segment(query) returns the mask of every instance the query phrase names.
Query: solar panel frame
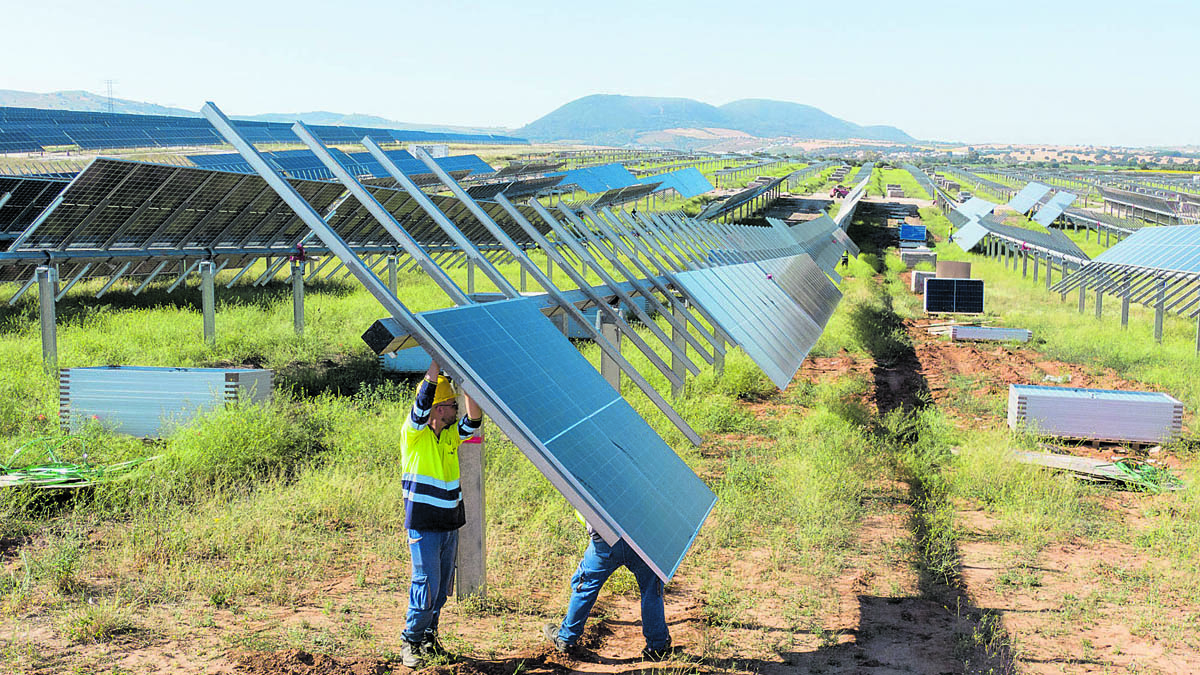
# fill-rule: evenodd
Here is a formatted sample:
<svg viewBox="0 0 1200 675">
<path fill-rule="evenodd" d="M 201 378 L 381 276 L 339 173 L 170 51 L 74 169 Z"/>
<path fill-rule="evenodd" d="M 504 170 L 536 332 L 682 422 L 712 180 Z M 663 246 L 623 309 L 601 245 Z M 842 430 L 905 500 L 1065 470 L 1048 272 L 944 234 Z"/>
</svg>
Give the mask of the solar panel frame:
<svg viewBox="0 0 1200 675">
<path fill-rule="evenodd" d="M 976 314 L 985 312 L 984 297 L 984 281 L 976 279 L 958 279 L 930 278 L 925 281 L 924 309 L 926 313 L 961 313 Z"/>
<path fill-rule="evenodd" d="M 1026 213 L 1036 205 L 1052 189 L 1048 186 L 1037 182 L 1029 182 L 1009 200 L 1006 206 L 1011 209 L 1020 213 Z"/>
</svg>

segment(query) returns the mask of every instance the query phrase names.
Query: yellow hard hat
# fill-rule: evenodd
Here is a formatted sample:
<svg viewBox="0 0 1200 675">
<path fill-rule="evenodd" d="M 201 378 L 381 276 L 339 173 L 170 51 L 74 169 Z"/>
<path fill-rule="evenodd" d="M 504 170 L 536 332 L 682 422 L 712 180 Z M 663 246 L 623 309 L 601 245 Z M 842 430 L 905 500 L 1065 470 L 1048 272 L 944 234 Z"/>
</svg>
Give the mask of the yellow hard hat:
<svg viewBox="0 0 1200 675">
<path fill-rule="evenodd" d="M 439 375 L 436 387 L 434 398 L 433 405 L 437 405 L 455 400 L 457 395 L 455 390 L 450 380 L 444 375 Z"/>
</svg>

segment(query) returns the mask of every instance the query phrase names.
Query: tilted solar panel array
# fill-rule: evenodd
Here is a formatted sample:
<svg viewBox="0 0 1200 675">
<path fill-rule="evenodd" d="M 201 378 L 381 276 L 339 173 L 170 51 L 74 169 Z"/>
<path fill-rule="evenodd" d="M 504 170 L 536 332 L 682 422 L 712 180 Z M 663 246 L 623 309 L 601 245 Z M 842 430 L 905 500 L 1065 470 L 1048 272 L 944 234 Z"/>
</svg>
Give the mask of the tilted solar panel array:
<svg viewBox="0 0 1200 675">
<path fill-rule="evenodd" d="M 639 183 L 645 184 L 650 183 L 662 183 L 658 189 L 665 189 L 670 188 L 675 190 L 685 199 L 691 198 L 710 191 L 714 188 L 704 175 L 697 169 L 693 167 L 668 173 L 646 176 L 638 179 Z"/>
<path fill-rule="evenodd" d="M 333 180 L 333 174 L 309 149 L 262 153 L 269 163 L 290 177 L 314 180 Z M 330 151 L 339 162 L 356 176 L 384 177 L 388 172 L 367 152 L 347 153 L 332 147 Z M 243 173 L 253 173 L 252 167 L 237 153 L 192 155 L 187 158 L 198 166 L 216 170 Z M 434 159 L 438 166 L 449 172 L 466 171 L 470 174 L 489 174 L 494 170 L 476 155 L 457 155 Z M 430 169 L 405 150 L 391 150 L 384 153 L 407 175 L 427 174 Z"/>
<path fill-rule="evenodd" d="M 30 225 L 33 221 L 54 199 L 68 184 L 69 180 L 55 179 L 0 176 L 0 241 L 14 237 Z"/>
<path fill-rule="evenodd" d="M 195 117 L 56 110 L 0 106 L 0 152 L 38 151 L 46 147 L 75 145 L 88 149 L 216 145 L 225 143 L 203 117 Z M 416 131 L 348 126 L 312 125 L 313 132 L 326 143 L 356 143 L 366 135 L 381 143 L 413 142 L 513 144 L 528 142 L 523 139 L 498 135 Z M 251 143 L 296 143 L 288 123 L 241 120 L 233 123 Z"/>
</svg>

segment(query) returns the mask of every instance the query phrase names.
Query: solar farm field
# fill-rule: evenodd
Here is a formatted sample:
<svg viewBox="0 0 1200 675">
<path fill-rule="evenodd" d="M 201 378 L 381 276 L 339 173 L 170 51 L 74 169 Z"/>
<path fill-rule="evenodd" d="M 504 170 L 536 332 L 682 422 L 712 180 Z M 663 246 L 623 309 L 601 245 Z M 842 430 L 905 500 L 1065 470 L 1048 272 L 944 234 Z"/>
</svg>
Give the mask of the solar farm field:
<svg viewBox="0 0 1200 675">
<path fill-rule="evenodd" d="M 1152 339 L 1153 312 L 1134 304 L 1128 328 L 1097 319 L 1012 268 L 948 242 L 949 221 L 928 207 L 920 212 L 940 259 L 969 261 L 987 289 L 986 322 L 1033 330 L 1029 344 L 959 343 L 930 332 L 946 321 L 925 315 L 883 222 L 857 215 L 847 232 L 863 252 L 839 270 L 841 301 L 790 386 L 780 392 L 745 353 L 731 349 L 721 374 L 707 367 L 687 381 L 673 406 L 705 440 L 695 447 L 626 379 L 622 392 L 633 408 L 717 495 L 717 503 L 666 590 L 667 619 L 678 651 L 660 668 L 681 672 L 1185 672 L 1200 668 L 1195 618 L 1200 610 L 1200 539 L 1193 413 L 1200 401 L 1200 373 L 1190 321 L 1168 314 L 1161 346 Z M 402 522 L 398 430 L 411 402 L 415 379 L 385 374 L 358 335 L 383 309 L 358 282 L 338 277 L 309 286 L 304 334 L 292 331 L 292 300 L 285 274 L 259 286 L 250 282 L 267 268 L 259 265 L 218 297 L 218 334 L 212 346 L 202 342 L 199 292 L 191 282 L 169 295 L 164 281 L 135 296 L 136 283 L 123 281 L 96 301 L 103 279 L 81 281 L 58 306 L 59 361 L 65 367 L 119 364 L 272 368 L 277 380 L 272 403 L 224 407 L 150 443 L 108 432 L 96 423 L 69 437 L 58 430 L 58 379 L 40 366 L 36 296 L 0 305 L 0 428 L 7 465 L 142 462 L 122 476 L 72 493 L 8 487 L 0 495 L 5 575 L 0 580 L 4 666 L 16 672 L 403 672 L 398 660 L 408 588 L 409 554 Z M 440 637 L 454 656 L 433 663 L 441 672 L 623 672 L 642 670 L 637 584 L 624 570 L 610 581 L 576 658 L 560 655 L 540 639 L 540 625 L 559 617 L 569 594 L 567 582 L 588 538 L 567 502 L 491 421 L 486 426 L 487 594 L 448 602 Z M 1084 482 L 1013 458 L 1015 451 L 1036 451 L 1043 439 L 1013 432 L 1005 424 L 1007 385 L 1067 381 L 1074 387 L 1168 391 L 1188 409 L 1181 441 L 1141 451 L 1184 482 L 1184 490 L 1158 491 Z M 415 312 L 446 306 L 448 300 L 427 276 L 402 271 L 397 294 Z M 663 393 L 669 382 L 627 340 L 621 351 Z M 1087 458 L 1133 449 L 1084 445 L 1071 451 Z M 671 356 L 645 326 L 637 331 L 663 360 Z M 592 342 L 576 342 L 585 357 L 599 367 L 601 352 Z M 468 285 L 465 268 L 449 267 L 454 283 Z M 12 283 L 0 290 L 0 304 L 17 291 Z M 519 275 L 514 264 L 498 268 L 511 280 Z M 481 276 L 477 291 L 498 290 Z"/>
</svg>

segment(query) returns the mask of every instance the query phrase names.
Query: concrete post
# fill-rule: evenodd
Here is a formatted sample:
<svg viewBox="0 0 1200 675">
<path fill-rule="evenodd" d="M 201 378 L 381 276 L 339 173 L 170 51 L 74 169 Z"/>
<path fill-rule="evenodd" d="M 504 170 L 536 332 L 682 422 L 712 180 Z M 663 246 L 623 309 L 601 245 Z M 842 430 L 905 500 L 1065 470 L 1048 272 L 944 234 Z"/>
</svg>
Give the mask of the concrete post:
<svg viewBox="0 0 1200 675">
<path fill-rule="evenodd" d="M 1029 251 L 1023 251 L 1021 256 L 1022 270 L 1022 279 L 1027 278 L 1028 274 L 1028 265 Z"/>
<path fill-rule="evenodd" d="M 485 448 L 484 431 L 482 427 L 478 435 L 461 443 L 459 449 L 460 483 L 467 523 L 459 530 L 459 543 L 456 560 L 455 598 L 462 599 L 472 596 L 482 596 L 486 594 L 486 498 L 484 488 L 484 466 Z"/>
<path fill-rule="evenodd" d="M 42 345 L 44 368 L 50 372 L 57 370 L 56 304 L 57 270 L 53 267 L 39 266 L 35 272 L 38 285 Z"/>
<path fill-rule="evenodd" d="M 297 335 L 302 335 L 304 332 L 304 263 L 301 261 L 291 261 L 291 279 L 293 302 L 293 310 L 294 330 Z"/>
<path fill-rule="evenodd" d="M 1041 261 L 1041 254 L 1037 253 L 1034 257 L 1033 270 L 1033 283 L 1036 284 L 1039 278 L 1039 268 Z"/>
<path fill-rule="evenodd" d="M 1157 299 L 1155 309 L 1155 341 L 1161 344 L 1163 336 L 1163 326 L 1165 311 L 1164 305 L 1166 289 L 1166 279 L 1160 279 L 1158 287 Z"/>
<path fill-rule="evenodd" d="M 1098 320 L 1102 318 L 1102 300 L 1103 296 L 1102 291 L 1098 288 L 1095 294 L 1095 316 Z"/>
<path fill-rule="evenodd" d="M 205 260 L 200 263 L 199 268 L 201 279 L 201 292 L 204 341 L 211 346 L 215 342 L 215 287 L 214 283 L 215 269 L 213 262 Z"/>
<path fill-rule="evenodd" d="M 615 360 L 602 350 L 600 360 L 600 371 L 603 377 L 616 391 L 620 393 L 621 381 L 621 371 Z M 596 327 L 604 338 L 620 349 L 621 334 L 616 324 L 607 317 L 604 312 L 598 311 L 596 319 Z"/>
<path fill-rule="evenodd" d="M 394 295 L 398 293 L 398 281 L 397 256 L 393 255 L 389 255 L 387 258 L 387 267 L 388 287 L 392 294 Z"/>
</svg>

